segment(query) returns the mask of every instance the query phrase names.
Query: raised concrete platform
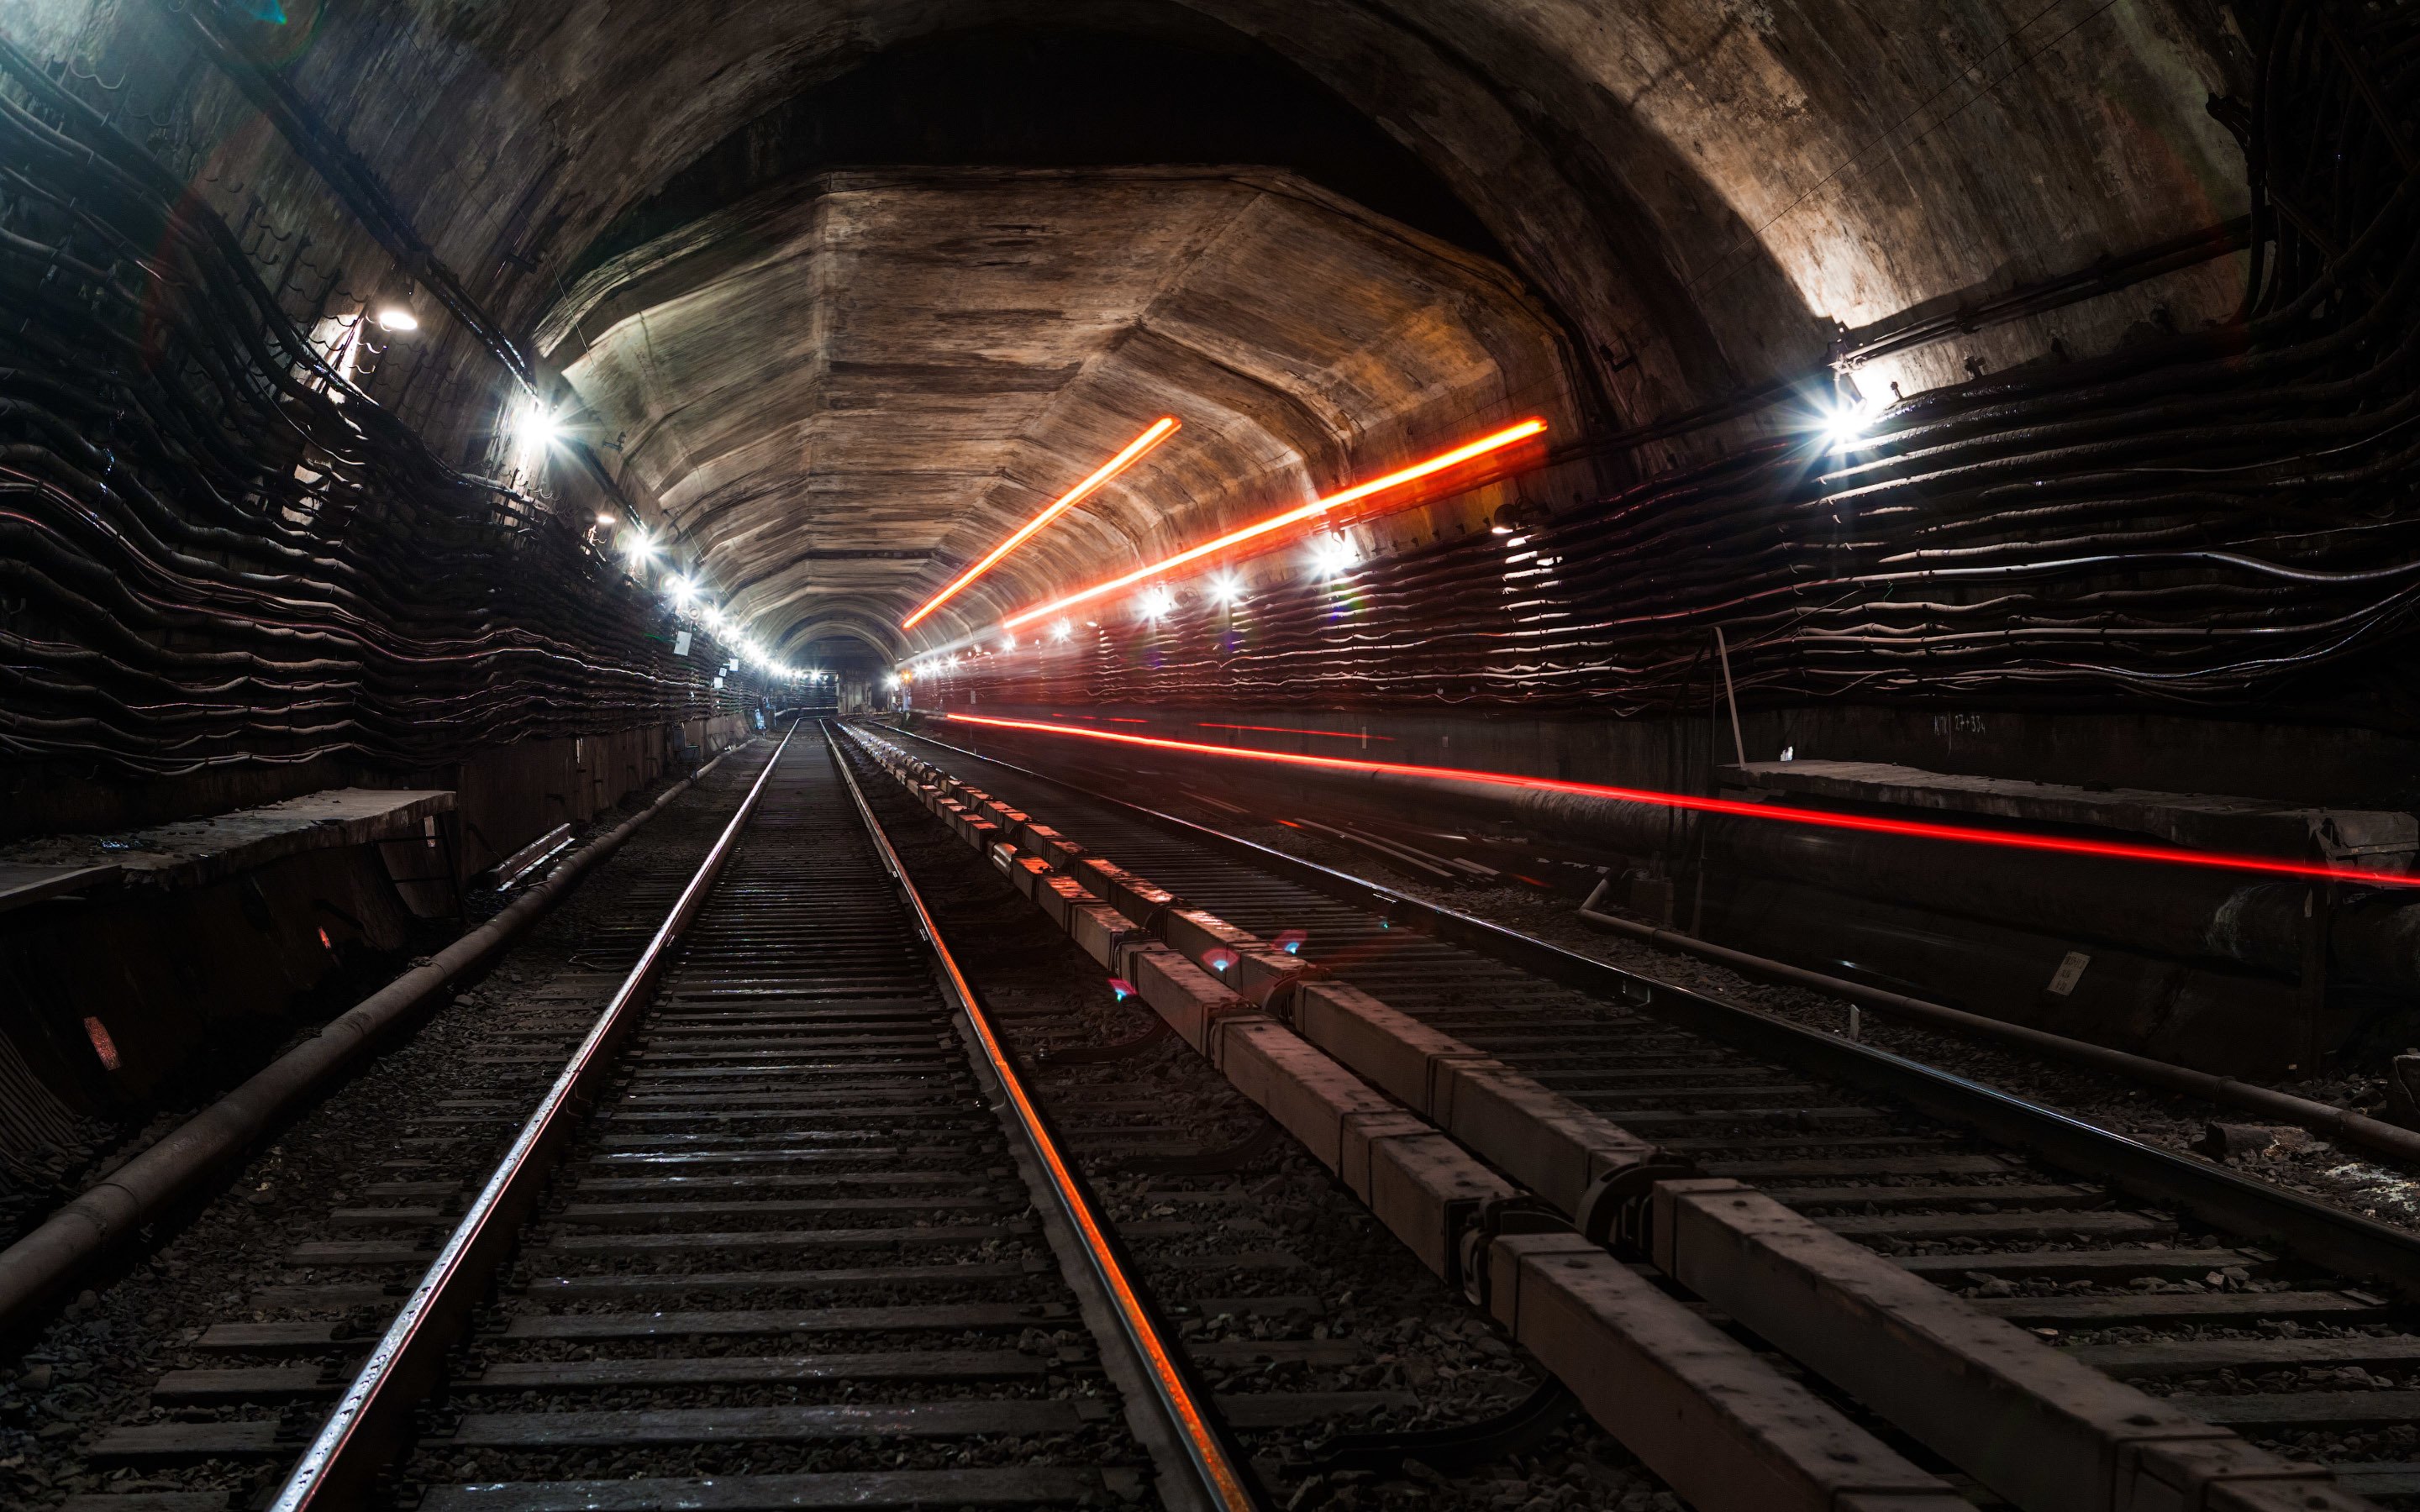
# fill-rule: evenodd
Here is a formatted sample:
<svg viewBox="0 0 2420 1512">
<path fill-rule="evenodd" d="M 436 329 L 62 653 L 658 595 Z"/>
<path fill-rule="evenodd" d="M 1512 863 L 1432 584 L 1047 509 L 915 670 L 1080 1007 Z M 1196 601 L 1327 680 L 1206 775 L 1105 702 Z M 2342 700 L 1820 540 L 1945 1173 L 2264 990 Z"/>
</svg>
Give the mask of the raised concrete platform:
<svg viewBox="0 0 2420 1512">
<path fill-rule="evenodd" d="M 1890 764 L 1807 760 L 1726 764 L 1718 770 L 1730 783 L 1767 793 L 2141 833 L 2190 849 L 2250 853 L 2285 857 L 2358 858 L 2381 870 L 2410 870 L 2420 848 L 2420 819 L 2407 812 L 2319 808 L 2249 797 L 2056 784 L 2001 778 L 1939 773 Z"/>
<path fill-rule="evenodd" d="M 420 838 L 429 821 L 456 807 L 451 790 L 384 790 L 348 788 L 328 791 L 257 808 L 116 835 L 70 835 L 47 837 L 0 848 L 0 912 L 51 897 L 113 884 L 173 889 L 199 886 L 242 873 L 283 857 L 309 851 Z"/>
</svg>

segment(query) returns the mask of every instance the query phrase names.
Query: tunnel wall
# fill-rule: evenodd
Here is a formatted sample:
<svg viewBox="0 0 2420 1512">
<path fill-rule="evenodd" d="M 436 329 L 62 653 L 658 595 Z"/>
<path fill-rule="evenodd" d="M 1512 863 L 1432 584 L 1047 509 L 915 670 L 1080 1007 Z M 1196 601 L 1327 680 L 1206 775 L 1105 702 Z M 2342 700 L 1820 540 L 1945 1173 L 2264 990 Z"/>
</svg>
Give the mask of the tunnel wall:
<svg viewBox="0 0 2420 1512">
<path fill-rule="evenodd" d="M 2024 853 L 1681 812 L 1640 802 L 1461 781 L 1445 772 L 1354 769 L 1357 761 L 1530 775 L 1617 786 L 1714 793 L 1701 732 L 1647 719 L 1587 726 L 1480 717 L 1401 718 L 1356 712 L 1313 718 L 1262 709 L 1069 711 L 977 706 L 977 717 L 1039 719 L 1112 733 L 1344 759 L 1343 767 L 1305 767 L 971 724 L 919 711 L 908 725 L 930 737 L 1150 806 L 1184 808 L 1197 792 L 1246 806 L 1247 816 L 1202 809 L 1217 828 L 1264 825 L 1290 850 L 1316 835 L 1301 822 L 1348 825 L 1430 852 L 1476 858 L 1522 884 L 1578 898 L 1604 882 L 1608 905 L 1710 940 L 1874 986 L 2226 1074 L 2279 1077 L 2350 1044 L 2369 1051 L 2411 1031 L 2420 978 L 2420 901 L 2402 889 L 2347 888 L 2329 916 L 2327 994 L 2305 990 L 2308 887 L 2302 883 L 2090 856 Z M 2078 752 L 2106 752 L 2051 775 L 2053 780 L 2151 779 L 2214 732 L 2189 719 L 2098 728 L 2079 719 L 2066 729 Z M 1972 727 L 1905 738 L 1896 755 L 1940 771 L 1985 771 L 2017 754 Z M 2408 792 L 2397 743 L 2378 740 L 2367 750 L 2382 792 Z M 1348 846 L 1340 862 L 1348 872 L 1392 865 L 1373 851 Z M 1437 878 L 1391 866 L 1450 905 L 1455 892 Z M 1814 749 L 1851 733 L 1854 726 L 1815 731 Z M 1283 732 L 1279 722 L 1339 732 L 1340 739 Z M 2055 988 L 2075 954 L 2087 968 Z M 1732 760 L 1727 723 L 1718 759 Z"/>
<path fill-rule="evenodd" d="M 458 798 L 439 838 L 321 850 L 286 857 L 223 881 L 168 890 L 140 886 L 53 899 L 0 913 L 0 983 L 11 1010 L 0 1028 L 0 1168 L 28 1179 L 56 1149 L 78 1138 L 83 1119 L 121 1120 L 248 1072 L 301 1023 L 339 1011 L 387 980 L 412 945 L 429 938 L 419 919 L 454 919 L 461 891 L 505 856 L 562 824 L 582 831 L 665 778 L 730 748 L 754 733 L 750 718 L 721 716 L 608 734 L 531 740 L 481 751 L 448 768 L 414 773 L 393 786 L 451 789 Z M 102 832 L 215 811 L 236 789 L 218 781 L 175 794 L 173 783 L 90 788 L 82 795 L 81 816 Z M 341 771 L 285 772 L 292 792 L 248 788 L 243 795 L 258 803 L 347 783 Z M 23 820 L 68 812 L 64 805 L 10 810 Z"/>
</svg>

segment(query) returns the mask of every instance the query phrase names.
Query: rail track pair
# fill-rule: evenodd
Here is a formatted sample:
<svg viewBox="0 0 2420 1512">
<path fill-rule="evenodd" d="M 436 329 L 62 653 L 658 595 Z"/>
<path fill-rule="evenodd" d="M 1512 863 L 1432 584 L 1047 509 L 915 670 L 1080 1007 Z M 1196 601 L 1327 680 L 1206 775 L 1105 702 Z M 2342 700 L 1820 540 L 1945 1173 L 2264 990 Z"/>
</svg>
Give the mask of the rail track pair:
<svg viewBox="0 0 2420 1512">
<path fill-rule="evenodd" d="M 468 1191 L 402 1163 L 339 1221 L 383 1236 L 296 1245 L 297 1281 L 254 1301 L 305 1309 L 351 1305 L 382 1331 L 357 1373 L 278 1360 L 343 1347 L 341 1322 L 223 1322 L 198 1343 L 231 1363 L 163 1377 L 154 1401 L 200 1418 L 120 1427 L 95 1453 L 128 1465 L 302 1452 L 276 1504 L 345 1507 L 418 1492 L 427 1508 L 1078 1504 L 1151 1495 L 1171 1506 L 1250 1506 L 1260 1494 L 1218 1399 L 1145 1292 L 1121 1238 L 935 927 L 859 784 L 881 770 L 856 743 L 800 729 L 772 756 L 694 877 L 659 885 L 663 923 L 621 942 L 631 965 L 600 1013 L 575 996 L 530 1002 L 496 1026 L 544 1089 L 432 1112 L 469 1130 L 513 1130 L 504 1159 Z M 1228 936 L 1175 933 L 1218 982 L 1262 941 L 1315 968 L 1328 996 L 1279 1000 L 1279 1019 L 1384 1085 L 1387 1045 L 1348 1046 L 1310 1004 L 1368 999 L 1359 1025 L 1423 1040 L 1423 1070 L 1487 1061 L 1687 1166 L 1623 1196 L 1634 1227 L 1575 1239 L 1549 1189 L 1475 1193 L 1426 1257 L 1506 1316 L 1505 1293 L 1596 1313 L 1510 1320 L 1583 1397 L 1811 1406 L 1798 1448 L 1880 1450 L 1823 1504 L 1913 1508 L 2005 1497 L 2020 1505 L 2331 1507 L 2420 1492 L 2420 1465 L 2398 1459 L 2420 1407 L 2420 1341 L 2399 1327 L 2420 1272 L 2410 1238 L 2219 1168 L 2178 1159 L 1913 1065 L 1635 978 L 1331 872 L 965 752 L 868 732 L 863 745 L 897 774 L 954 784 L 953 824 L 1034 896 L 1052 839 L 1130 913 L 1106 964 L 1168 978 L 1171 920 L 1184 912 L 1226 921 Z M 2166 1458 L 2065 1502 L 1925 1418 L 1920 1396 L 1842 1365 L 1935 1297 L 1957 1305 L 1944 1328 L 2010 1324 L 2156 1404 Z M 1726 1241 L 1715 1199 L 1748 1182 L 1781 1237 L 1805 1224 L 1887 1257 L 1913 1289 L 1869 1296 L 1865 1314 Z M 1756 1480 L 1689 1473 L 1737 1423 L 1667 1443 L 1627 1420 L 1625 1439 L 1706 1509 L 1775 1505 Z M 1440 1156 L 1495 1137 L 1406 1087 L 1358 1126 L 1415 1110 L 1438 1123 L 1374 1136 Z M 1759 1398 L 1760 1382 L 1670 1374 L 1674 1356 L 1762 1365 L 1779 1346 L 1815 1390 Z M 2336 1462 L 2336 1488 L 2294 1466 L 2246 1475 L 2236 1434 L 2309 1448 Z M 2054 1465 L 2071 1449 L 2055 1422 L 2013 1424 L 2004 1458 Z M 1717 1312 L 1665 1336 L 1672 1289 Z M 227 1504 L 84 1496 L 92 1511 Z M 1584 1266 L 1598 1292 L 1545 1285 Z M 1646 1242 L 1624 1266 L 1597 1239 Z M 1650 1255 L 1658 1282 L 1625 1290 Z"/>
</svg>

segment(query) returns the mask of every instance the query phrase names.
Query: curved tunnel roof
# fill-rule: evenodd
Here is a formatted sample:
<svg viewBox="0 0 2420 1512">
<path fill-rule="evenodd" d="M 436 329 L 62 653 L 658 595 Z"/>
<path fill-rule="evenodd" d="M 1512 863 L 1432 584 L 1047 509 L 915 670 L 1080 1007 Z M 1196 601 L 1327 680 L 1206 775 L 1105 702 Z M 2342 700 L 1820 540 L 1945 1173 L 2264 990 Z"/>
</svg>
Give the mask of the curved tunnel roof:
<svg viewBox="0 0 2420 1512">
<path fill-rule="evenodd" d="M 1655 419 L 1815 361 L 1842 329 L 2172 237 L 2241 209 L 2237 147 L 2203 105 L 2248 59 L 2224 22 L 2176 4 L 2009 11 L 1982 0 L 1933 0 L 1889 23 L 1843 3 L 1388 0 L 1352 6 L 1221 0 L 1190 5 L 860 0 L 714 8 L 624 1 L 425 0 L 376 17 L 331 11 L 250 38 L 329 119 L 468 289 L 562 368 L 626 480 L 656 495 L 706 577 L 775 644 L 836 634 L 896 651 L 945 640 L 1045 588 L 1067 586 L 1519 410 L 1574 428 Z M 1371 134 L 1357 162 L 1398 153 L 1477 229 L 1457 241 L 1372 208 L 1349 171 L 1186 162 L 1073 114 L 1063 142 L 1001 148 L 1008 162 L 931 162 L 947 132 L 918 133 L 962 71 L 874 138 L 821 121 L 826 162 L 784 150 L 796 101 L 951 38 L 1013 92 L 1028 64 L 1001 37 L 1102 35 L 1250 72 L 1251 89 L 1115 69 L 1071 76 L 1101 93 L 1230 111 L 1196 134 L 1276 138 L 1296 106 L 1349 116 Z M 1902 360 L 1878 377 L 1916 389 L 2037 354 L 2049 336 L 2101 345 L 2162 302 L 2182 322 L 2227 308 L 2235 277 L 2214 264 L 2053 326 L 2034 321 Z M 1157 413 L 1178 414 L 1184 434 L 910 639 L 897 619 Z M 222 142 L 194 177 L 205 196 L 302 208 L 315 189 L 239 94 L 217 84 Z M 432 332 L 451 380 L 417 384 L 406 406 L 440 435 L 492 425 L 497 384 L 465 338 Z M 1066 75 L 1034 84 L 1032 113 L 1075 112 Z M 891 161 L 861 168 L 828 160 L 879 146 Z M 989 141 L 976 118 L 950 141 Z"/>
</svg>

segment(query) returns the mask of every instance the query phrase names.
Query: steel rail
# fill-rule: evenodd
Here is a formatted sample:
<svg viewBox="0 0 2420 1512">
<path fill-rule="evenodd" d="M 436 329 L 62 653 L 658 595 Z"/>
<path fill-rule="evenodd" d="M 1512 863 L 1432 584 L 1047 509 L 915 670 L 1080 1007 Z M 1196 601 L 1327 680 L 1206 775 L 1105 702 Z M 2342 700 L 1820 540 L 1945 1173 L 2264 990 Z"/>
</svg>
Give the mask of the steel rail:
<svg viewBox="0 0 2420 1512">
<path fill-rule="evenodd" d="M 520 1231 L 640 1006 L 651 995 L 671 954 L 715 885 L 798 728 L 794 720 L 675 905 L 431 1263 L 281 1489 L 271 1512 L 349 1509 L 366 1504 L 373 1484 L 409 1438 L 412 1412 L 442 1378 L 447 1352 L 462 1335 L 491 1277 L 519 1241 Z"/>
<path fill-rule="evenodd" d="M 1092 1275 L 1110 1301 L 1125 1339 L 1144 1369 L 1159 1414 L 1171 1427 L 1212 1507 L 1223 1512 L 1263 1512 L 1266 1504 L 1208 1394 L 1175 1347 L 1130 1272 L 1121 1246 L 1027 1086 L 986 1008 L 959 967 L 864 794 L 833 733 L 831 720 L 823 725 L 827 745 L 885 871 L 892 880 L 936 964 L 944 995 L 968 1022 L 1018 1125 L 1047 1176 L 1063 1219 L 1079 1240 Z"/>
<path fill-rule="evenodd" d="M 1023 765 L 892 726 L 887 730 L 1049 784 L 1359 906 L 1571 987 L 1596 994 L 1771 1060 L 1798 1065 L 1867 1091 L 1880 1093 L 2153 1202 L 2177 1205 L 2224 1231 L 2274 1239 L 2308 1260 L 2348 1275 L 2389 1286 L 2407 1298 L 2420 1299 L 2420 1236 L 2339 1209 L 2264 1180 L 2164 1149 L 1950 1072 L 1588 956 L 1456 910 L 1418 900 L 1363 879 Z"/>
</svg>

